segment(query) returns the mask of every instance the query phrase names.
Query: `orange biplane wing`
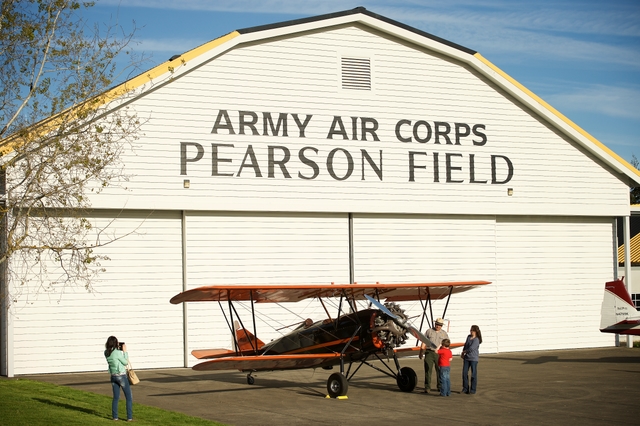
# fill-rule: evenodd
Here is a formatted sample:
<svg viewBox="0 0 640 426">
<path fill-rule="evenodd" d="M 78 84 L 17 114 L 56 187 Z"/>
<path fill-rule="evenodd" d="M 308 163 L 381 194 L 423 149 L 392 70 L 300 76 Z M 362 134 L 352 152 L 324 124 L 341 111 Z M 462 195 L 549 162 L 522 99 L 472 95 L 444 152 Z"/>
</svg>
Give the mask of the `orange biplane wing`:
<svg viewBox="0 0 640 426">
<path fill-rule="evenodd" d="M 305 299 L 314 298 L 339 297 L 345 292 L 351 297 L 357 300 L 364 299 L 364 295 L 377 296 L 388 301 L 426 300 L 429 296 L 431 300 L 438 300 L 453 294 L 469 290 L 477 286 L 490 284 L 490 281 L 460 281 L 458 282 L 417 283 L 378 284 L 320 284 L 298 285 L 217 285 L 198 287 L 181 293 L 175 296 L 169 301 L 173 304 L 178 304 L 184 302 L 211 301 L 253 301 L 257 303 L 264 303 L 297 302 Z"/>
<path fill-rule="evenodd" d="M 292 369 L 311 368 L 319 366 L 329 360 L 339 358 L 341 353 L 328 353 L 326 354 L 307 354 L 275 355 L 239 356 L 221 358 L 203 362 L 194 366 L 193 369 L 197 371 L 214 370 L 226 370 L 235 369 L 243 371 L 287 370 Z"/>
<path fill-rule="evenodd" d="M 409 367 L 400 368 L 396 358 L 419 354 L 420 347 L 395 349 L 406 341 L 407 332 L 426 344 L 430 340 L 412 325 L 398 304 L 379 302 L 420 301 L 423 311 L 423 318 L 427 318 L 427 309 L 434 300 L 447 299 L 442 317 L 444 317 L 450 296 L 491 282 L 485 281 L 455 281 L 457 282 L 374 284 L 245 285 L 216 285 L 200 287 L 185 291 L 173 297 L 171 303 L 210 301 L 219 302 L 221 310 L 228 303 L 229 313 L 224 319 L 235 318 L 238 314 L 234 306 L 234 302 L 251 302 L 251 314 L 255 330 L 255 303 L 297 302 L 308 299 L 340 298 L 337 317 L 315 322 L 306 320 L 290 332 L 265 344 L 243 326 L 240 321 L 226 321 L 232 334 L 235 351 L 223 349 L 194 350 L 192 354 L 203 361 L 192 368 L 197 371 L 216 370 L 238 370 L 248 372 L 247 383 L 254 384 L 253 372 L 339 366 L 341 371 L 332 373 L 327 380 L 327 390 L 329 397 L 345 396 L 348 388 L 348 381 L 364 364 L 383 372 L 367 361 L 373 356 L 387 366 L 391 373 L 385 373 L 395 378 L 400 391 L 409 392 L 414 390 L 418 381 L 417 374 Z M 380 355 L 392 356 L 389 349 L 393 349 L 393 366 L 387 364 Z M 355 301 L 366 300 L 370 305 L 365 309 L 357 309 Z M 348 313 L 341 310 L 345 299 L 350 307 Z M 350 376 L 351 365 L 360 364 Z M 350 364 L 345 371 L 345 363 Z"/>
<path fill-rule="evenodd" d="M 416 356 L 419 354 L 420 348 L 418 345 L 417 347 L 399 348 L 394 349 L 394 351 L 397 357 L 400 358 L 412 356 Z M 464 345 L 464 343 L 451 343 L 449 348 L 451 349 L 461 347 L 465 346 Z"/>
</svg>

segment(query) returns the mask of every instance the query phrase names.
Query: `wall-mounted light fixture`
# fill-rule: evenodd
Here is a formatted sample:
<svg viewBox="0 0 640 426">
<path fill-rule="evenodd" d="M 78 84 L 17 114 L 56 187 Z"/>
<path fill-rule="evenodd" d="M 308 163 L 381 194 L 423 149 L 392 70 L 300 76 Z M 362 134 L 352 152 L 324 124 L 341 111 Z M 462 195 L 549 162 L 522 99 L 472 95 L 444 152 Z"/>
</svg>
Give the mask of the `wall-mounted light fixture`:
<svg viewBox="0 0 640 426">
<path fill-rule="evenodd" d="M 512 196 L 513 194 L 513 188 L 508 188 L 507 191 L 508 196 Z"/>
<path fill-rule="evenodd" d="M 186 179 L 183 182 L 183 187 L 186 188 L 190 188 L 190 180 Z"/>
</svg>

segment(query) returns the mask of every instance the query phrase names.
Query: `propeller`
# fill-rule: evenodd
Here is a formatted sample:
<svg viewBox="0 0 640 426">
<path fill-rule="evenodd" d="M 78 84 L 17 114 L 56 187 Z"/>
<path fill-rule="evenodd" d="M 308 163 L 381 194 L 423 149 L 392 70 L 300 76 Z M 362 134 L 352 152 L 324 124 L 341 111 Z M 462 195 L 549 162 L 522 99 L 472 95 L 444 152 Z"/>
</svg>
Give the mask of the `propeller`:
<svg viewBox="0 0 640 426">
<path fill-rule="evenodd" d="M 387 315 L 393 319 L 395 323 L 401 327 L 406 329 L 416 338 L 428 345 L 431 345 L 431 341 L 427 337 L 411 324 L 407 321 L 401 318 L 394 314 L 381 303 L 375 299 L 370 296 L 365 294 L 364 296 L 377 308 Z"/>
</svg>

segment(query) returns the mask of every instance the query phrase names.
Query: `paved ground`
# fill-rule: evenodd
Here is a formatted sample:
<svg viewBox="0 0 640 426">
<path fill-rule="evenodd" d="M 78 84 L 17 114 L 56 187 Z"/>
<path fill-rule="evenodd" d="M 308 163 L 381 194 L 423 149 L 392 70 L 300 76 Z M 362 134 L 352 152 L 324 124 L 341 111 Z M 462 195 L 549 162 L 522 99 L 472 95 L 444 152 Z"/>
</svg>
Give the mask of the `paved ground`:
<svg viewBox="0 0 640 426">
<path fill-rule="evenodd" d="M 479 374 L 478 394 L 474 395 L 460 394 L 461 359 L 455 357 L 452 366 L 452 395 L 447 398 L 422 393 L 422 387 L 411 393 L 400 392 L 392 379 L 364 366 L 350 383 L 348 400 L 326 399 L 326 381 L 330 373 L 322 369 L 257 374 L 255 385 L 246 384 L 245 374 L 239 372 L 203 373 L 185 369 L 137 370 L 142 382 L 134 387 L 134 402 L 176 411 L 233 425 L 397 425 L 435 423 L 446 425 L 474 424 L 479 425 L 559 425 L 640 424 L 640 349 L 618 348 L 552 351 L 482 355 L 478 368 Z M 111 390 L 106 373 L 67 374 L 22 376 L 110 396 Z M 400 364 L 413 367 L 418 373 L 420 384 L 423 373 L 422 361 L 416 359 L 403 359 Z"/>
</svg>

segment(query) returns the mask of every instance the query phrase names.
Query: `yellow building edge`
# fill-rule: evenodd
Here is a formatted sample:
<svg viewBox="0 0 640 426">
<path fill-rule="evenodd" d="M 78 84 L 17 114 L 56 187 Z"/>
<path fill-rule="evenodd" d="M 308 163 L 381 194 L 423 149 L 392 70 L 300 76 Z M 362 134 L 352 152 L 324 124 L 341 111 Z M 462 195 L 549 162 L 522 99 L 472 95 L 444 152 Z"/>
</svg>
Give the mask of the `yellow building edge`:
<svg viewBox="0 0 640 426">
<path fill-rule="evenodd" d="M 475 57 L 511 83 L 517 87 L 549 111 L 600 148 L 617 160 L 640 178 L 640 171 L 634 167 L 605 145 L 592 136 L 587 132 L 554 108 L 540 97 L 535 94 L 511 77 L 484 57 L 479 53 L 475 53 L 474 56 Z"/>
<path fill-rule="evenodd" d="M 184 53 L 178 57 L 158 65 L 150 70 L 120 84 L 112 89 L 80 103 L 33 125 L 29 131 L 36 131 L 39 136 L 44 135 L 60 125 L 63 118 L 71 112 L 79 111 L 93 103 L 96 104 L 89 107 L 91 109 L 97 108 L 119 97 L 140 87 L 165 73 L 169 72 L 195 58 L 219 46 L 240 35 L 238 31 L 233 32 L 213 40 Z M 22 139 L 18 134 L 13 134 L 0 141 L 0 156 L 3 156 L 13 151 Z"/>
<path fill-rule="evenodd" d="M 630 262 L 632 266 L 640 265 L 640 232 L 630 239 Z M 624 244 L 618 247 L 618 261 L 619 265 L 624 265 Z"/>
</svg>

